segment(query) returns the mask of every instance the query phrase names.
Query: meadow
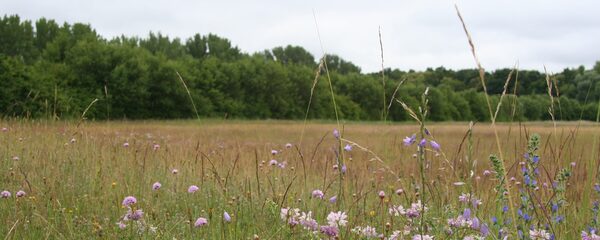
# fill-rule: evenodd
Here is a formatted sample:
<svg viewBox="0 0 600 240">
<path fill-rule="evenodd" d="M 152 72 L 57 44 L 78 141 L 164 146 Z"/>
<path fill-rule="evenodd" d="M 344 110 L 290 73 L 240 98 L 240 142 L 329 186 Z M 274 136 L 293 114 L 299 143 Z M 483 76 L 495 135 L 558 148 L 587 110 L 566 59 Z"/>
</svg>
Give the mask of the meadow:
<svg viewBox="0 0 600 240">
<path fill-rule="evenodd" d="M 286 121 L 140 121 L 80 122 L 37 120 L 1 120 L 0 125 L 0 192 L 0 235 L 7 239 L 373 239 L 492 239 L 596 239 L 598 203 L 599 129 L 596 122 L 534 122 L 497 124 L 498 142 L 490 123 L 439 123 L 425 125 L 422 145 L 420 126 L 412 123 L 346 123 Z M 489 159 L 491 154 L 499 155 L 499 146 L 507 175 Z"/>
</svg>

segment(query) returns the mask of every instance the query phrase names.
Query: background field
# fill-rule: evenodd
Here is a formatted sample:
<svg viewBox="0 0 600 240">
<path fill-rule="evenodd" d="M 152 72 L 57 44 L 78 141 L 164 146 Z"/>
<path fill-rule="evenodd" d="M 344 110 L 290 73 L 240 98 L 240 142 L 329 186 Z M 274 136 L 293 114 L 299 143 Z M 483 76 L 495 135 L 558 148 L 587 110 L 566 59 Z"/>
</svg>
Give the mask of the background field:
<svg viewBox="0 0 600 240">
<path fill-rule="evenodd" d="M 0 175 L 0 189 L 14 193 L 22 188 L 27 197 L 0 199 L 0 234 L 10 239 L 75 238 L 150 238 L 179 239 L 206 238 L 245 239 L 257 236 L 261 239 L 311 238 L 301 230 L 288 228 L 279 215 L 280 207 L 297 207 L 315 212 L 316 221 L 323 222 L 327 212 L 337 210 L 348 211 L 349 228 L 369 223 L 387 236 L 401 224 L 385 227 L 393 218 L 387 215 L 387 207 L 416 201 L 418 166 L 414 153 L 416 148 L 404 146 L 401 139 L 418 131 L 418 126 L 413 124 L 347 123 L 342 126 L 343 138 L 353 142 L 353 150 L 345 153 L 347 171 L 340 183 L 339 171 L 333 169 L 338 141 L 331 135 L 337 124 L 317 122 L 275 121 L 194 121 L 104 122 L 88 123 L 33 121 L 1 121 L 0 126 L 9 129 L 0 133 Z M 526 150 L 527 136 L 533 133 L 541 134 L 540 163 L 542 171 L 539 182 L 549 184 L 558 169 L 576 163 L 567 189 L 566 224 L 556 225 L 557 236 L 579 236 L 592 217 L 590 195 L 598 167 L 598 124 L 584 122 L 558 123 L 555 129 L 552 123 L 539 122 L 497 126 L 509 174 L 518 178 L 510 184 L 515 187 L 522 178 L 518 166 Z M 445 220 L 454 212 L 448 204 L 456 204 L 459 195 L 472 183 L 473 193 L 484 201 L 478 216 L 486 222 L 497 212 L 496 193 L 493 188 L 498 182 L 493 176 L 484 176 L 482 171 L 490 169 L 488 157 L 497 150 L 493 132 L 488 123 L 475 124 L 473 140 L 473 157 L 476 167 L 471 176 L 466 157 L 466 142 L 462 141 L 468 128 L 468 123 L 441 123 L 427 126 L 433 137 L 443 148 L 439 154 L 427 152 L 427 196 L 433 223 L 439 221 L 441 226 L 432 226 L 432 231 L 443 235 Z M 116 224 L 127 211 L 121 204 L 123 198 L 132 195 L 138 199 L 136 206 L 146 212 L 142 221 L 132 222 L 122 231 Z M 194 229 L 193 224 L 197 217 L 207 217 L 210 225 Z M 536 193 L 543 199 L 552 198 L 550 188 L 543 187 Z M 310 198 L 313 189 L 322 189 L 326 200 Z M 268 165 L 271 159 L 287 163 L 284 169 Z M 232 223 L 223 223 L 223 211 L 231 213 Z M 342 238 L 357 237 L 348 230 L 341 229 Z M 201 190 L 192 194 L 187 192 L 189 185 L 197 185 Z M 153 192 L 152 184 L 158 181 L 163 185 L 161 189 Z M 386 193 L 385 201 L 379 199 L 377 193 L 382 190 Z M 327 198 L 338 195 L 337 203 L 328 203 Z M 406 192 L 398 196 L 393 193 L 398 188 Z M 455 186 L 454 182 L 467 182 L 462 186 Z M 172 174 L 172 169 L 178 169 L 178 174 Z M 275 156 L 271 150 L 280 151 Z M 294 146 L 286 149 L 286 143 Z"/>
</svg>

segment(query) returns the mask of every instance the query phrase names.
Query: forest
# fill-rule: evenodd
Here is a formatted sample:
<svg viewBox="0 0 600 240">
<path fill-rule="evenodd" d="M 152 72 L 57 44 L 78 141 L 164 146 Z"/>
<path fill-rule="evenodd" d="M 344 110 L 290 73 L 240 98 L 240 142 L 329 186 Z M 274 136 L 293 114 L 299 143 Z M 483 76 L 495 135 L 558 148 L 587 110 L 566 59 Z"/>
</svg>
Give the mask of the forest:
<svg viewBox="0 0 600 240">
<path fill-rule="evenodd" d="M 443 67 L 429 68 L 424 71 L 404 70 L 386 68 L 383 72 L 363 73 L 359 67 L 337 55 L 315 56 L 300 46 L 281 46 L 254 53 L 247 53 L 237 47 L 228 39 L 212 34 L 197 34 L 185 40 L 151 32 L 146 37 L 124 36 L 108 39 L 99 35 L 90 24 L 76 23 L 58 23 L 51 19 L 23 20 L 17 15 L 5 15 L 0 21 L 0 115 L 5 118 L 17 117 L 32 118 L 67 119 L 78 118 L 95 99 L 99 100 L 88 109 L 86 118 L 99 120 L 148 119 L 230 118 L 235 119 L 304 119 L 310 101 L 309 119 L 335 119 L 335 113 L 331 98 L 333 91 L 340 117 L 345 120 L 402 121 L 411 119 L 398 102 L 402 101 L 411 106 L 418 106 L 421 93 L 429 86 L 430 119 L 434 121 L 461 121 L 472 120 L 485 121 L 490 119 L 484 92 L 477 69 L 450 70 Z M 553 104 L 556 120 L 597 120 L 600 95 L 600 61 L 592 68 L 578 67 L 549 75 L 535 70 L 519 70 L 512 73 L 498 116 L 498 121 L 534 121 L 551 119 L 548 109 Z M 487 90 L 494 105 L 499 101 L 512 68 L 485 71 Z M 189 91 L 178 77 L 179 72 Z M 325 64 L 320 67 L 321 58 Z"/>
</svg>

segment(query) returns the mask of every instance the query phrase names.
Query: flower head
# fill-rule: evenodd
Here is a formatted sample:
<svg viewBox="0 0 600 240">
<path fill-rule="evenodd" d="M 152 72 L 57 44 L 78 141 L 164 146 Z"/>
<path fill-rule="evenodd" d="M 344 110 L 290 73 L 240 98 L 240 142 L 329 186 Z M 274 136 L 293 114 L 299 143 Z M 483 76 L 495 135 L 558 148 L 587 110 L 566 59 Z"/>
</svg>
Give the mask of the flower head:
<svg viewBox="0 0 600 240">
<path fill-rule="evenodd" d="M 193 193 L 199 190 L 199 188 L 195 185 L 191 185 L 188 189 L 188 193 Z"/>
<path fill-rule="evenodd" d="M 330 237 L 336 237 L 339 233 L 339 231 L 337 227 L 335 226 L 321 226 L 320 228 L 320 232 Z"/>
<path fill-rule="evenodd" d="M 155 190 L 159 190 L 161 187 L 162 186 L 161 183 L 157 182 L 156 182 L 152 185 L 152 189 Z"/>
<path fill-rule="evenodd" d="M 432 140 L 430 142 L 430 146 L 435 150 L 440 150 L 440 146 L 436 141 Z"/>
<path fill-rule="evenodd" d="M 21 198 L 19 197 L 24 197 L 26 194 L 26 192 L 22 190 L 20 190 L 16 193 L 16 197 Z"/>
<path fill-rule="evenodd" d="M 414 133 L 412 136 L 408 137 L 408 136 L 403 139 L 403 141 L 404 145 L 409 146 L 413 144 L 416 140 L 416 136 Z"/>
<path fill-rule="evenodd" d="M 334 196 L 330 198 L 329 201 L 331 203 L 336 203 L 337 199 L 337 196 Z"/>
<path fill-rule="evenodd" d="M 208 222 L 206 218 L 201 217 L 197 219 L 194 224 L 195 227 L 201 227 L 208 224 Z"/>
<path fill-rule="evenodd" d="M 178 169 L 172 169 L 171 173 L 174 175 L 178 174 Z"/>
<path fill-rule="evenodd" d="M 324 198 L 324 194 L 321 190 L 317 189 L 315 190 L 313 190 L 312 195 L 313 198 L 323 199 Z"/>
<path fill-rule="evenodd" d="M 351 151 L 352 151 L 352 146 L 348 144 L 346 144 L 344 148 L 344 150 L 348 152 Z"/>
<path fill-rule="evenodd" d="M 345 212 L 337 211 L 339 212 L 330 212 L 327 217 L 327 221 L 329 225 L 329 226 L 342 227 L 346 225 L 348 221 L 347 220 L 347 216 Z"/>
<path fill-rule="evenodd" d="M 128 142 L 124 142 L 123 145 L 123 147 L 127 148 L 127 146 L 128 148 L 130 144 Z"/>
<path fill-rule="evenodd" d="M 136 204 L 137 203 L 137 199 L 133 196 L 129 196 L 125 197 L 122 203 L 123 206 L 128 207 L 133 204 Z"/>
<path fill-rule="evenodd" d="M 278 163 L 278 161 L 274 159 L 273 159 L 269 161 L 269 165 L 272 166 L 279 164 Z"/>
<path fill-rule="evenodd" d="M 140 220 L 143 216 L 144 213 L 143 212 L 141 209 L 138 209 L 134 211 L 131 209 L 129 209 L 127 213 L 124 217 L 123 219 L 126 221 L 131 220 L 135 221 Z"/>
<path fill-rule="evenodd" d="M 385 192 L 383 191 L 379 191 L 378 195 L 380 199 L 384 199 L 385 197 Z"/>
<path fill-rule="evenodd" d="M 271 154 L 274 155 L 278 154 L 278 151 L 276 150 L 271 150 Z"/>
<path fill-rule="evenodd" d="M 5 190 L 5 191 L 0 192 L 0 197 L 3 198 L 8 198 L 12 195 L 11 194 L 10 192 Z"/>
<path fill-rule="evenodd" d="M 225 211 L 223 215 L 223 220 L 226 222 L 231 222 L 231 216 Z"/>
<path fill-rule="evenodd" d="M 287 143 L 286 142 L 285 147 L 288 149 L 292 148 L 293 145 L 291 143 Z"/>
<path fill-rule="evenodd" d="M 336 129 L 334 129 L 333 132 L 333 136 L 337 139 L 341 138 L 340 137 L 340 134 L 338 130 Z"/>
<path fill-rule="evenodd" d="M 421 147 L 425 147 L 425 146 L 427 142 L 428 141 L 424 138 L 422 139 L 421 140 L 418 145 Z"/>
</svg>

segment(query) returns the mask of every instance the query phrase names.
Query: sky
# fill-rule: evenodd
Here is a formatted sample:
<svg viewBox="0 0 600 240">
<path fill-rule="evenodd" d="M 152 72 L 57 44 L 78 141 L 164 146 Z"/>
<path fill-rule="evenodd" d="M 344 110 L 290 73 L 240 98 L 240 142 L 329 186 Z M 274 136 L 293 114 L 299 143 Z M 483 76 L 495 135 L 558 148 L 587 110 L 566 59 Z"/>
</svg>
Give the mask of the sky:
<svg viewBox="0 0 600 240">
<path fill-rule="evenodd" d="M 394 1 L 373 0 L 369 1 L 322 1 L 316 0 L 294 1 L 268 0 L 261 1 L 243 0 L 234 1 L 144 0 L 0 0 L 0 15 L 18 14 L 22 19 L 35 20 L 43 17 L 69 23 L 79 22 L 88 23 L 102 36 L 109 39 L 121 35 L 145 37 L 150 32 L 158 32 L 184 40 L 198 33 L 203 35 L 211 33 L 227 38 L 244 52 L 251 53 L 280 46 L 293 45 L 302 46 L 319 59 L 324 52 L 338 55 L 356 64 L 365 72 L 379 71 L 382 66 L 378 30 L 382 33 L 384 67 L 421 70 L 442 66 L 451 69 L 475 68 L 475 64 L 454 7 L 457 3 L 475 43 L 480 61 L 485 69 L 512 68 L 517 62 L 520 69 L 547 70 L 554 73 L 583 65 L 590 69 L 600 57 L 600 1 L 594 0 L 563 1 L 553 0 L 517 0 L 491 1 L 475 0 L 453 1 L 436 0 Z"/>
</svg>

